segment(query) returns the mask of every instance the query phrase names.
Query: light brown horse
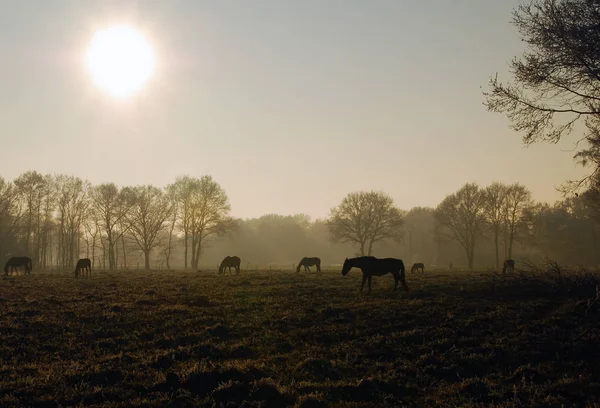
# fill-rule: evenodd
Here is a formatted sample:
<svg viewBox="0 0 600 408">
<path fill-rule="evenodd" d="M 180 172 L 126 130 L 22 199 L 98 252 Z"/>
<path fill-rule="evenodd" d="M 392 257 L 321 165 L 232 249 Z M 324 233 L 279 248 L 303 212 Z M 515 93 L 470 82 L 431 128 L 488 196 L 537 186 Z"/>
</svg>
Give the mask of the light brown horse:
<svg viewBox="0 0 600 408">
<path fill-rule="evenodd" d="M 414 273 L 419 271 L 419 269 L 421 273 L 424 273 L 424 264 L 422 263 L 414 263 L 411 268 L 411 273 Z"/>
</svg>

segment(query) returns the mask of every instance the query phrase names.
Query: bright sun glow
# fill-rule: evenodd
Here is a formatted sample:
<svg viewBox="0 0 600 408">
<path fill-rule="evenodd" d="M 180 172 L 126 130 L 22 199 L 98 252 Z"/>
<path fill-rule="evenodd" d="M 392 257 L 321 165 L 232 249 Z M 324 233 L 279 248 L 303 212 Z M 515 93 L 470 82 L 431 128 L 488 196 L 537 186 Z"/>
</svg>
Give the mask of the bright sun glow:
<svg viewBox="0 0 600 408">
<path fill-rule="evenodd" d="M 123 98 L 131 95 L 140 89 L 153 72 L 155 67 L 155 59 L 153 50 L 141 33 L 127 26 L 117 26 L 96 32 L 90 43 L 86 58 L 88 68 L 96 84 L 117 97 Z"/>
</svg>

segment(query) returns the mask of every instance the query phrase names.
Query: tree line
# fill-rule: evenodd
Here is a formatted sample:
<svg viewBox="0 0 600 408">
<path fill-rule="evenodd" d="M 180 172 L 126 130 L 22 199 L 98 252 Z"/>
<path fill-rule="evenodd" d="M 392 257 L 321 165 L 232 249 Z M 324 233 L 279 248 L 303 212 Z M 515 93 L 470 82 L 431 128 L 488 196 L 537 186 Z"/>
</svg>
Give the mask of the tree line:
<svg viewBox="0 0 600 408">
<path fill-rule="evenodd" d="M 113 183 L 94 184 L 73 176 L 40 174 L 30 170 L 10 182 L 0 177 L 0 249 L 5 258 L 11 255 L 28 255 L 37 269 L 71 269 L 79 257 L 89 257 L 97 268 L 111 270 L 137 268 L 152 269 L 215 267 L 225 255 L 241 255 L 243 267 L 291 265 L 304 256 L 320 256 L 326 264 L 336 264 L 346 257 L 368 255 L 402 257 L 405 261 L 447 266 L 450 262 L 471 269 L 477 266 L 499 267 L 505 258 L 519 257 L 536 259 L 546 257 L 574 265 L 599 265 L 598 254 L 600 208 L 597 204 L 600 189 L 591 189 L 579 197 L 571 197 L 551 205 L 533 201 L 530 190 L 519 184 L 507 185 L 497 182 L 483 188 L 471 182 L 447 197 L 435 208 L 416 207 L 408 211 L 397 208 L 388 193 L 374 191 L 352 192 L 332 209 L 328 218 L 313 220 L 302 214 L 289 216 L 270 214 L 254 219 L 233 219 L 226 191 L 209 175 L 198 178 L 183 176 L 164 188 L 148 185 L 119 187 Z"/>
<path fill-rule="evenodd" d="M 158 248 L 169 266 L 175 235 L 180 233 L 184 237 L 185 247 L 184 267 L 197 268 L 203 243 L 211 237 L 223 235 L 234 227 L 234 221 L 229 215 L 230 207 L 224 190 L 209 175 L 201 178 L 181 177 L 165 188 L 147 185 L 118 188 L 113 182 L 92 186 L 90 182 L 73 176 L 57 175 L 42 175 L 35 171 L 28 171 L 10 182 L 0 177 L 0 241 L 5 257 L 12 254 L 23 253 L 32 258 L 34 265 L 43 269 L 52 268 L 71 268 L 82 253 L 91 258 L 96 266 L 100 265 L 104 269 L 115 270 L 118 263 L 127 269 L 127 256 L 133 253 L 143 256 L 145 270 L 150 268 L 152 255 Z"/>
</svg>

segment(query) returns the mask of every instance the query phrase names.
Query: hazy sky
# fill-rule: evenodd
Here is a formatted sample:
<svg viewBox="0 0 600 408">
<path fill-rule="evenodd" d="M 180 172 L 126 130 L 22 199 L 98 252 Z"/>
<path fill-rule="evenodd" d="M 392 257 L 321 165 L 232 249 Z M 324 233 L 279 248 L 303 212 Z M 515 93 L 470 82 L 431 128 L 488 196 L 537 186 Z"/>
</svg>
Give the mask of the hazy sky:
<svg viewBox="0 0 600 408">
<path fill-rule="evenodd" d="M 274 0 L 224 1 L 178 0 L 162 1 L 0 0 L 0 131 L 3 155 L 0 175 L 11 180 L 26 170 L 77 175 L 96 183 L 113 181 L 120 185 L 149 184 L 164 186 L 183 174 L 199 177 L 210 173 L 229 194 L 234 216 L 253 217 L 268 213 L 303 213 L 322 218 L 350 191 L 378 189 L 388 192 L 400 207 L 433 206 L 468 181 L 486 185 L 496 180 L 508 183 L 519 181 L 531 188 L 536 199 L 552 201 L 560 197 L 554 186 L 583 173 L 572 160 L 573 139 L 557 145 L 540 145 L 524 148 L 519 134 L 513 133 L 505 116 L 485 111 L 481 89 L 497 70 L 505 80 L 509 60 L 523 50 L 510 19 L 515 0 Z M 125 102 L 116 100 L 94 86 L 84 66 L 83 55 L 96 29 L 123 22 L 141 29 L 152 43 L 158 58 L 157 70 L 141 94 Z"/>
</svg>

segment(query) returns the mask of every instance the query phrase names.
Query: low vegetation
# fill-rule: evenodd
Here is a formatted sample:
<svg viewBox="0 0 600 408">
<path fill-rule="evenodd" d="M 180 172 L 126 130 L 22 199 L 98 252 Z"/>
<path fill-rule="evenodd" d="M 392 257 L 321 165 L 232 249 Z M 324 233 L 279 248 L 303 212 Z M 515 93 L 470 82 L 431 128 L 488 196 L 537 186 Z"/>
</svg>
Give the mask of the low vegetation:
<svg viewBox="0 0 600 408">
<path fill-rule="evenodd" d="M 354 270 L 345 278 L 336 270 L 317 275 L 287 271 L 244 271 L 239 275 L 217 276 L 215 272 L 94 272 L 91 278 L 74 279 L 71 273 L 35 274 L 28 276 L 3 276 L 0 282 L 0 406 L 189 407 L 193 406 L 330 407 L 405 406 L 593 406 L 600 403 L 599 293 L 595 274 L 563 271 L 555 264 L 544 271 L 533 269 L 508 276 L 502 274 L 429 271 L 423 276 L 407 275 L 410 292 L 392 291 L 392 276 L 374 278 L 372 294 L 359 295 L 360 272 Z"/>
</svg>

